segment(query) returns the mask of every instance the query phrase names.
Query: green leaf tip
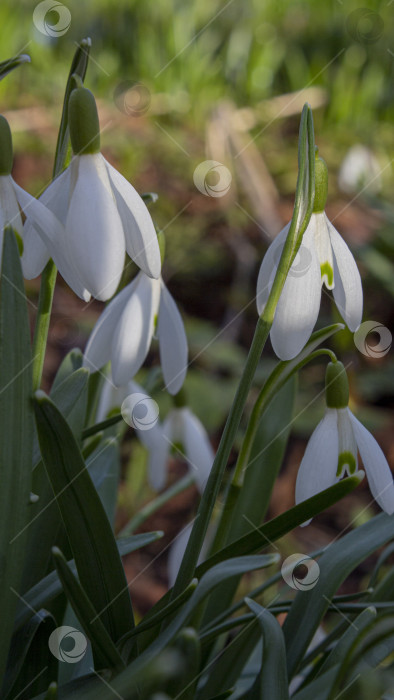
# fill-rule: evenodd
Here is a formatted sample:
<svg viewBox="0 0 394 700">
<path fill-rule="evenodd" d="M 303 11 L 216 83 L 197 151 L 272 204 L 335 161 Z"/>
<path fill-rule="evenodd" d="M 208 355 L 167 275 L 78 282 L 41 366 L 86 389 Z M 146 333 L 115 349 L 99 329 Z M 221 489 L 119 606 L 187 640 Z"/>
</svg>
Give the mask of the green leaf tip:
<svg viewBox="0 0 394 700">
<path fill-rule="evenodd" d="M 2 115 L 0 115 L 0 176 L 6 176 L 11 174 L 13 163 L 13 150 L 11 130 L 7 119 Z"/>
</svg>

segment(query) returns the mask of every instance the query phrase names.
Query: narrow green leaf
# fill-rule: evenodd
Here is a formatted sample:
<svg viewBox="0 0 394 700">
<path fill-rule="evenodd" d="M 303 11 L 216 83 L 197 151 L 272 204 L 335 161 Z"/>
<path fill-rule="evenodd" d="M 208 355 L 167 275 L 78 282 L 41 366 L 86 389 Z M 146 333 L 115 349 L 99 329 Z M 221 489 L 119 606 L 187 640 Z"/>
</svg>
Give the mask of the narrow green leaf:
<svg viewBox="0 0 394 700">
<path fill-rule="evenodd" d="M 206 573 L 199 583 L 192 596 L 165 630 L 159 634 L 155 640 L 146 650 L 112 681 L 112 689 L 127 700 L 130 686 L 135 683 L 135 678 L 140 675 L 143 677 L 147 675 L 149 665 L 162 654 L 163 650 L 171 643 L 182 628 L 186 626 L 191 617 L 197 610 L 208 594 L 225 580 L 233 576 L 238 576 L 246 572 L 269 566 L 279 560 L 278 554 L 237 558 L 223 562 Z M 86 695 L 86 700 L 107 700 L 105 689 L 95 693 L 91 692 Z"/>
<path fill-rule="evenodd" d="M 21 580 L 26 540 L 25 526 L 29 516 L 31 484 L 31 462 L 32 458 L 33 418 L 31 406 L 32 364 L 28 315 L 18 248 L 12 228 L 5 227 L 0 284 L 0 482 L 0 596 L 2 610 L 0 644 L 0 678 L 3 678 L 13 626 Z"/>
<path fill-rule="evenodd" d="M 43 392 L 36 392 L 34 403 L 37 427 L 42 457 L 63 519 L 75 560 L 80 581 L 97 613 L 113 640 L 115 642 L 134 626 L 133 615 L 127 582 L 109 521 L 88 472 L 77 444 L 70 428 L 58 409 Z"/>
<path fill-rule="evenodd" d="M 23 596 L 23 601 L 20 602 L 17 609 L 15 623 L 15 629 L 19 629 L 32 615 L 34 610 L 44 608 L 61 593 L 62 589 L 56 569 L 42 579 L 27 592 Z M 160 531 L 156 532 L 144 533 L 128 537 L 121 538 L 116 541 L 119 553 L 121 557 L 139 549 L 161 538 L 164 533 Z M 73 573 L 77 572 L 74 560 L 68 562 Z"/>
<path fill-rule="evenodd" d="M 7 75 L 13 70 L 19 66 L 25 63 L 30 63 L 31 61 L 30 57 L 26 54 L 22 54 L 4 61 L 0 62 L 0 80 L 4 78 Z"/>
<path fill-rule="evenodd" d="M 295 506 L 279 516 L 265 523 L 258 528 L 253 530 L 221 550 L 199 565 L 196 570 L 196 576 L 200 576 L 214 565 L 231 557 L 249 554 L 267 547 L 273 542 L 280 538 L 310 518 L 314 517 L 328 507 L 342 498 L 356 488 L 364 476 L 364 472 L 360 471 L 353 475 L 343 480 L 314 496 Z"/>
<path fill-rule="evenodd" d="M 308 591 L 299 591 L 291 607 L 283 627 L 287 648 L 288 672 L 290 678 L 296 672 L 318 626 L 338 588 L 356 566 L 376 550 L 394 537 L 394 518 L 382 513 L 363 525 L 328 546 L 327 550 L 319 560 L 320 575 L 316 585 Z M 308 615 L 304 616 L 307 608 Z"/>
<path fill-rule="evenodd" d="M 91 642 L 95 663 L 96 669 L 108 668 L 119 670 L 125 666 L 112 640 L 100 619 L 96 615 L 95 610 L 88 597 L 69 566 L 61 551 L 57 548 L 53 548 L 52 553 L 58 575 L 67 598 L 86 634 Z"/>
<path fill-rule="evenodd" d="M 153 615 L 150 610 L 143 619 L 132 631 L 127 634 L 120 640 L 119 645 L 122 651 L 122 655 L 127 659 L 133 642 L 133 638 L 161 624 L 163 620 L 170 616 L 190 598 L 198 583 L 198 579 L 193 579 L 187 588 L 181 594 L 159 610 Z M 145 648 L 143 644 L 141 648 Z"/>
<path fill-rule="evenodd" d="M 50 635 L 56 628 L 56 622 L 52 615 L 43 609 L 34 614 L 27 624 L 13 636 L 9 654 L 9 662 L 3 684 L 1 697 L 5 700 L 10 696 L 28 700 L 31 695 L 46 689 L 49 682 L 57 676 L 57 661 L 55 657 L 48 654 L 48 639 Z M 32 687 L 31 683 L 38 674 L 37 682 Z M 42 674 L 43 667 L 47 670 Z"/>
<path fill-rule="evenodd" d="M 27 542 L 23 576 L 22 591 L 26 591 L 33 587 L 53 566 L 51 558 L 51 547 L 61 543 L 64 538 L 64 528 L 60 514 L 46 470 L 42 461 L 36 433 L 33 442 L 33 473 L 31 491 L 39 497 L 37 502 L 31 504 L 29 511 L 29 519 L 26 525 L 27 533 Z M 51 398 L 68 422 L 74 433 L 80 436 L 81 428 L 81 411 L 86 401 L 87 382 L 89 374 L 86 369 L 78 368 L 73 374 L 69 373 L 52 391 Z"/>
<path fill-rule="evenodd" d="M 362 630 L 367 627 L 376 616 L 376 609 L 371 606 L 360 613 L 354 620 L 350 622 L 347 630 L 340 638 L 324 662 L 319 668 L 317 675 L 320 675 L 334 666 L 341 663 L 346 655 L 352 647 Z"/>
<path fill-rule="evenodd" d="M 120 466 L 119 443 L 112 437 L 101 442 L 97 449 L 91 454 L 86 463 L 90 475 L 103 505 L 108 518 L 113 528 L 114 524 L 120 474 Z"/>
<path fill-rule="evenodd" d="M 256 680 L 250 696 L 251 699 L 268 698 L 271 700 L 288 700 L 289 696 L 286 663 L 286 652 L 283 634 L 280 626 L 276 619 L 269 611 L 247 597 L 245 601 L 256 617 L 261 630 L 263 641 L 263 650 L 261 670 Z"/>
</svg>

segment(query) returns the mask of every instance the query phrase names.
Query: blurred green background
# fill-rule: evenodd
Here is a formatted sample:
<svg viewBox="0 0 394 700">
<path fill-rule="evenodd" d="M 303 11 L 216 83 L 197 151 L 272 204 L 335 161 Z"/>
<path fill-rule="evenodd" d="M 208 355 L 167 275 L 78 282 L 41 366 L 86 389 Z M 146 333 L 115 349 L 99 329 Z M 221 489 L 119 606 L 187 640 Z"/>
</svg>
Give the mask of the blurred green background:
<svg viewBox="0 0 394 700">
<path fill-rule="evenodd" d="M 186 384 L 190 403 L 205 424 L 215 445 L 232 399 L 256 320 L 254 293 L 259 264 L 270 241 L 291 216 L 297 169 L 297 132 L 302 104 L 308 99 L 314 109 L 316 140 L 329 167 L 330 185 L 327 212 L 355 254 L 363 277 L 365 300 L 364 320 L 373 320 L 392 330 L 394 315 L 394 208 L 393 204 L 394 104 L 394 55 L 393 6 L 389 1 L 375 2 L 267 0 L 196 1 L 160 0 L 150 3 L 134 0 L 89 0 L 47 4 L 39 22 L 35 3 L 20 1 L 0 3 L 1 61 L 20 52 L 30 54 L 33 63 L 21 67 L 0 83 L 0 106 L 14 130 L 16 180 L 37 196 L 50 180 L 65 83 L 76 42 L 89 35 L 93 39 L 86 84 L 97 96 L 102 130 L 102 147 L 107 158 L 141 191 L 155 191 L 160 199 L 151 207 L 152 217 L 168 238 L 165 278 L 184 315 L 189 338 L 191 363 Z M 353 408 L 378 437 L 392 466 L 394 462 L 392 431 L 394 406 L 394 360 L 389 346 L 376 357 L 377 333 L 369 335 L 365 352 L 358 351 L 348 330 L 333 339 L 333 346 L 349 369 Z M 321 364 L 303 370 L 292 433 L 283 470 L 273 493 L 272 515 L 293 504 L 295 475 L 307 438 L 324 411 L 322 388 L 325 367 Z M 82 346 L 102 306 L 98 303 L 85 308 L 60 282 L 55 299 L 46 377 L 49 384 L 60 360 L 75 343 Z M 231 172 L 231 186 L 223 196 L 209 196 L 221 173 L 208 173 L 204 194 L 192 179 L 196 167 L 209 158 L 223 164 Z M 340 187 L 338 175 L 349 148 L 362 145 L 367 163 Z M 350 515 L 357 516 L 370 500 L 366 486 L 349 499 Z M 333 522 L 344 522 L 340 506 L 321 518 L 319 536 L 323 541 Z M 340 319 L 327 294 L 323 294 L 319 326 Z M 122 505 L 133 509 L 136 495 L 125 483 Z M 275 361 L 270 349 L 259 382 Z M 37 280 L 28 284 L 33 301 L 39 292 Z M 156 349 L 149 356 L 147 367 L 158 364 Z"/>
</svg>

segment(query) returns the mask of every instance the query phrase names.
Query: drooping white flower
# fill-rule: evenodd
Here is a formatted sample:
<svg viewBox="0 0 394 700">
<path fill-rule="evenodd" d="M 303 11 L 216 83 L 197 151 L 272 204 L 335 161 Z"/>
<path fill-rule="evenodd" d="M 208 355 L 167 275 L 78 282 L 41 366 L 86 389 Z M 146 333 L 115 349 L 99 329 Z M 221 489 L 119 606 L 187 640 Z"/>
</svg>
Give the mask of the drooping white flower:
<svg viewBox="0 0 394 700">
<path fill-rule="evenodd" d="M 278 302 L 270 335 L 275 354 L 282 360 L 289 360 L 295 357 L 303 348 L 310 336 L 317 320 L 320 306 L 322 285 L 333 291 L 334 299 L 339 312 L 351 331 L 356 331 L 362 320 L 363 297 L 360 274 L 354 259 L 347 245 L 331 223 L 323 210 L 313 213 L 303 237 L 301 245 L 291 267 Z M 278 235 L 269 247 L 262 262 L 258 276 L 256 300 L 259 316 L 263 312 L 273 283 L 290 225 L 289 223 Z M 319 210 L 321 205 L 321 197 L 317 204 Z"/>
<path fill-rule="evenodd" d="M 41 200 L 65 226 L 65 232 L 63 236 L 45 234 L 35 226 L 27 225 L 25 229 L 25 247 L 22 263 L 25 277 L 29 279 L 39 275 L 48 260 L 52 256 L 60 272 L 76 293 L 86 300 L 91 295 L 103 301 L 109 299 L 116 291 L 122 274 L 126 252 L 148 276 L 158 278 L 161 270 L 160 251 L 154 226 L 146 205 L 133 187 L 100 153 L 98 116 L 93 95 L 84 88 L 78 88 L 72 92 L 70 100 L 70 133 L 75 155 L 67 169 L 57 177 L 42 195 Z M 87 127 L 78 117 L 82 106 L 89 114 L 90 122 Z"/>
<path fill-rule="evenodd" d="M 338 182 L 340 189 L 347 193 L 352 194 L 365 190 L 371 193 L 378 193 L 382 187 L 382 169 L 373 152 L 368 148 L 361 144 L 356 144 L 349 149 L 342 162 L 338 176 Z"/>
<path fill-rule="evenodd" d="M 160 490 L 164 487 L 166 480 L 166 465 L 171 450 L 174 446 L 177 452 L 184 456 L 195 479 L 198 489 L 203 493 L 214 459 L 214 453 L 205 429 L 199 419 L 186 407 L 172 409 L 162 424 L 157 422 L 150 430 L 137 431 L 138 436 L 149 451 L 148 475 L 150 483 L 155 490 Z M 181 453 L 178 449 L 181 444 Z"/>
<path fill-rule="evenodd" d="M 327 407 L 325 415 L 313 433 L 309 441 L 297 475 L 296 488 L 296 503 L 300 503 L 332 485 L 341 479 L 346 471 L 350 475 L 356 471 L 358 459 L 357 455 L 359 451 L 373 498 L 384 511 L 390 515 L 394 513 L 394 485 L 393 476 L 383 452 L 374 437 L 355 417 L 347 405 L 348 390 L 346 374 L 342 364 L 338 362 L 328 367 L 326 378 L 326 393 Z M 341 382 L 339 393 L 335 384 Z"/>
<path fill-rule="evenodd" d="M 158 336 L 162 369 L 167 390 L 174 395 L 179 391 L 183 383 L 187 369 L 187 340 L 181 316 L 173 299 L 162 279 L 153 279 L 140 272 L 108 305 L 97 322 L 89 338 L 84 355 L 84 365 L 94 372 L 111 360 L 113 382 L 117 387 L 127 384 L 140 369 L 148 353 L 155 331 Z"/>
<path fill-rule="evenodd" d="M 0 266 L 2 258 L 4 228 L 7 224 L 12 226 L 19 235 L 23 239 L 23 226 L 21 213 L 23 212 L 29 225 L 35 225 L 48 232 L 54 230 L 59 237 L 63 234 L 63 228 L 52 212 L 47 209 L 44 205 L 29 194 L 16 183 L 12 177 L 11 173 L 13 161 L 12 137 L 8 121 L 0 114 Z"/>
</svg>

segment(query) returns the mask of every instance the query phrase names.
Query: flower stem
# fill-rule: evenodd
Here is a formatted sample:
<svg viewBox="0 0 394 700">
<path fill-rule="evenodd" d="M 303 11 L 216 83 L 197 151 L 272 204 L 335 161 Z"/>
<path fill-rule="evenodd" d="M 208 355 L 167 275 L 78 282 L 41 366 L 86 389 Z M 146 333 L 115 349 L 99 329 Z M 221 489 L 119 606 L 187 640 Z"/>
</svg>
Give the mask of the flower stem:
<svg viewBox="0 0 394 700">
<path fill-rule="evenodd" d="M 57 270 L 54 263 L 50 260 L 42 273 L 37 315 L 33 340 L 33 363 L 32 367 L 33 379 L 33 391 L 39 390 L 41 384 L 51 313 L 54 292 L 57 274 Z M 77 74 L 83 82 L 86 73 L 90 47 L 90 39 L 84 39 L 77 48 L 72 63 L 66 87 L 61 122 L 58 135 L 53 172 L 53 180 L 65 169 L 68 156 L 69 144 L 68 115 L 68 103 L 72 90 L 75 85 L 75 78 Z"/>
<path fill-rule="evenodd" d="M 258 363 L 270 331 L 271 325 L 259 318 L 246 363 L 222 436 L 214 462 L 200 504 L 184 557 L 173 590 L 173 597 L 177 596 L 188 584 L 193 577 L 194 571 L 212 512 L 235 437 Z"/>
<path fill-rule="evenodd" d="M 42 274 L 37 315 L 34 333 L 33 344 L 33 363 L 32 367 L 33 381 L 33 390 L 35 391 L 40 388 L 42 376 L 45 354 L 52 307 L 53 295 L 56 282 L 57 272 L 55 265 L 51 259 L 47 264 Z"/>
<path fill-rule="evenodd" d="M 291 265 L 301 244 L 302 237 L 309 223 L 313 209 L 315 186 L 314 182 L 315 150 L 312 113 L 310 107 L 305 104 L 301 116 L 299 142 L 299 167 L 293 216 L 274 280 L 266 305 L 258 321 L 243 373 L 221 438 L 216 456 L 201 500 L 188 543 L 173 589 L 172 597 L 178 596 L 190 582 L 193 576 L 228 460 L 236 435 L 256 369 L 272 325 L 277 305 Z"/>
<path fill-rule="evenodd" d="M 336 360 L 335 354 L 328 349 L 324 348 L 313 352 L 294 366 L 291 372 L 278 379 L 275 369 L 262 388 L 253 408 L 243 440 L 231 481 L 228 489 L 224 506 L 220 518 L 213 543 L 210 550 L 210 556 L 228 544 L 228 537 L 236 503 L 244 482 L 244 477 L 249 461 L 250 455 L 262 415 L 269 403 L 280 389 L 294 374 L 311 361 L 323 355 L 328 355 L 332 362 Z"/>
</svg>

